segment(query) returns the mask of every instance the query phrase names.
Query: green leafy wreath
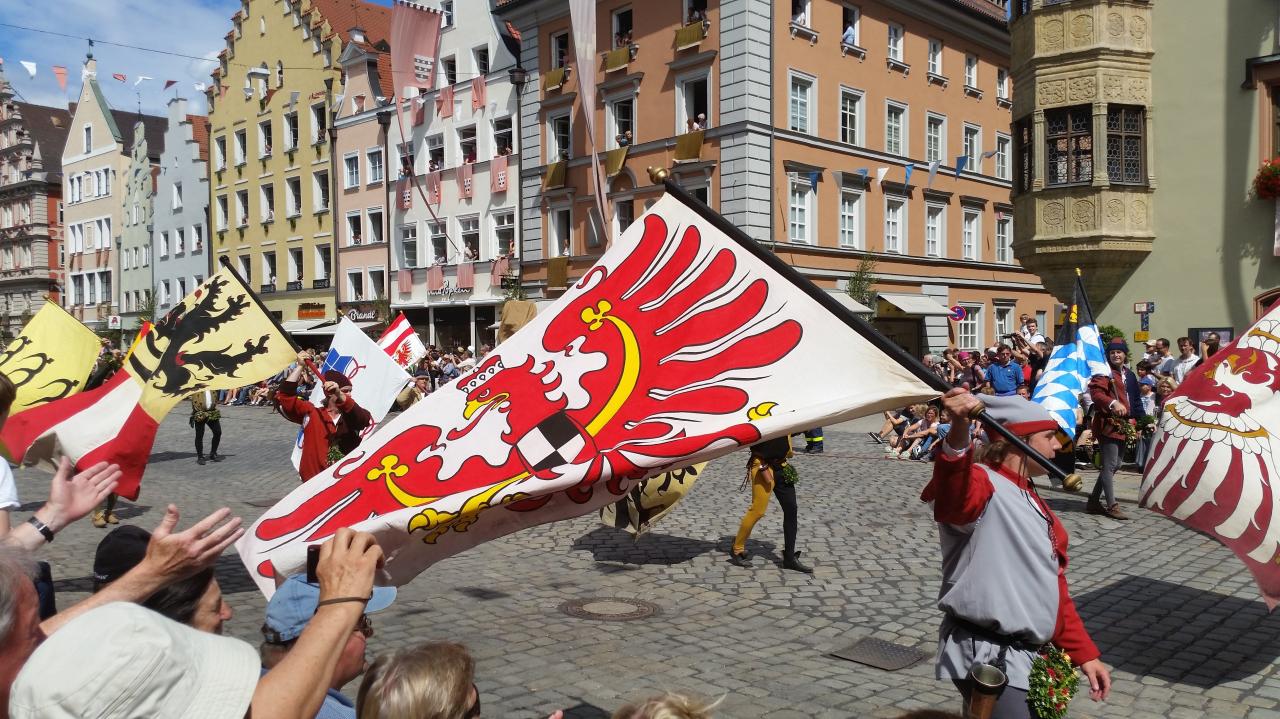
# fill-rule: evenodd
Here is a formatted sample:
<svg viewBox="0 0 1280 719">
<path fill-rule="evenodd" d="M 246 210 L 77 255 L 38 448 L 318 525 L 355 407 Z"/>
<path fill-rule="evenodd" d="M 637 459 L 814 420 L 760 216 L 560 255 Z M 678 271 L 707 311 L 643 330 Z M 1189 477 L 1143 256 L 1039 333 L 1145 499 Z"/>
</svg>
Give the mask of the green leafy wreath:
<svg viewBox="0 0 1280 719">
<path fill-rule="evenodd" d="M 1060 648 L 1050 645 L 1033 660 L 1030 674 L 1027 701 L 1032 715 L 1040 719 L 1060 719 L 1066 716 L 1069 703 L 1077 690 L 1078 680 L 1076 669 L 1071 663 L 1069 655 Z"/>
</svg>

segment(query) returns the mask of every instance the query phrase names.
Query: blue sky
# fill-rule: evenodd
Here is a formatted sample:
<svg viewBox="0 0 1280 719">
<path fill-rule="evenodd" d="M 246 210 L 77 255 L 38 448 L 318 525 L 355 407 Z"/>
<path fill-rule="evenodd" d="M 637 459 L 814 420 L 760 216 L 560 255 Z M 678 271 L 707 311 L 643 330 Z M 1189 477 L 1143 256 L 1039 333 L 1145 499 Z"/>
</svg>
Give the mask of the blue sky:
<svg viewBox="0 0 1280 719">
<path fill-rule="evenodd" d="M 0 22 L 72 35 L 157 49 L 193 56 L 213 58 L 225 46 L 223 38 L 231 27 L 230 18 L 240 5 L 239 0 L 45 0 L 41 2 L 5 2 Z M 99 43 L 94 48 L 99 81 L 109 103 L 118 110 L 136 110 L 140 99 L 143 112 L 164 115 L 166 102 L 177 92 L 190 100 L 189 112 L 205 112 L 204 97 L 195 91 L 192 83 L 207 82 L 216 63 L 116 47 Z M 87 48 L 86 40 L 61 37 L 0 26 L 0 52 L 7 78 L 25 101 L 60 106 L 79 97 L 81 69 Z M 65 95 L 59 88 L 51 68 L 54 64 L 68 67 L 68 86 Z M 37 63 L 37 75 L 32 79 L 18 62 L 23 60 Z M 156 78 L 135 88 L 133 82 L 140 74 Z M 165 80 L 179 81 L 168 93 L 161 90 Z M 127 75 L 127 84 L 110 79 L 113 72 Z M 379 0 L 379 4 L 390 4 L 390 0 Z M 56 4 L 56 14 L 49 10 Z"/>
</svg>

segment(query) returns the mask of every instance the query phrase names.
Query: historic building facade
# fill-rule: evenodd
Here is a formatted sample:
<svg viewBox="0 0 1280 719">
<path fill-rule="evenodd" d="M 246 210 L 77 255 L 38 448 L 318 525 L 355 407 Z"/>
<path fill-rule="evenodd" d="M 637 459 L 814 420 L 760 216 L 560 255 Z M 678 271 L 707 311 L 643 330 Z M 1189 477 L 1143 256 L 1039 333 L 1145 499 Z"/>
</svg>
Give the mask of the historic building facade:
<svg viewBox="0 0 1280 719">
<path fill-rule="evenodd" d="M 1021 0 L 1014 9 L 1012 24 L 1015 86 L 1015 133 L 1019 138 L 1016 196 L 1017 255 L 1060 299 L 1068 297 L 1075 267 L 1081 268 L 1099 319 L 1131 333 L 1141 328 L 1133 303 L 1155 302 L 1156 312 L 1149 316 L 1151 337 L 1195 336 L 1208 329 L 1241 329 L 1280 297 L 1280 218 L 1274 201 L 1258 199 L 1251 186 L 1259 164 L 1280 154 L 1276 128 L 1280 73 L 1274 38 L 1278 29 L 1275 3 L 1227 3 L 1206 14 L 1193 3 L 1156 3 L 1139 0 L 1050 2 L 1046 0 Z"/>
<path fill-rule="evenodd" d="M 264 303 L 290 331 L 303 330 L 336 315 L 332 271 L 335 223 L 332 204 L 336 169 L 331 146 L 332 118 L 341 89 L 341 68 L 337 62 L 356 27 L 371 44 L 387 43 L 390 9 L 356 0 L 244 0 L 236 13 L 209 90 L 211 153 L 210 205 L 212 250 L 216 261 L 225 255 L 259 292 Z"/>
<path fill-rule="evenodd" d="M 189 114 L 186 98 L 175 98 L 168 102 L 168 123 L 156 186 L 151 246 L 127 260 L 131 265 L 140 262 L 151 266 L 153 274 L 154 310 L 157 319 L 214 271 L 209 250 L 208 215 L 208 167 L 209 145 L 208 124 L 206 116 Z"/>
<path fill-rule="evenodd" d="M 393 283 L 390 296 L 392 309 L 402 310 L 413 324 L 423 329 L 427 342 L 449 349 L 495 344 L 495 325 L 504 296 L 503 277 L 514 277 L 520 262 L 518 217 L 521 198 L 516 179 L 521 165 L 517 153 L 525 141 L 516 139 L 523 120 L 517 117 L 518 100 L 511 78 L 516 59 L 498 34 L 488 3 L 454 3 L 442 29 L 435 89 L 403 102 L 404 125 L 391 116 L 389 146 L 395 155 L 398 178 L 391 213 Z M 541 213 L 535 199 L 526 198 L 526 216 L 532 224 Z M 533 153 L 540 144 L 532 141 Z"/>
<path fill-rule="evenodd" d="M 859 271 L 872 277 L 873 294 L 865 308 L 880 330 L 914 353 L 955 345 L 969 349 L 988 346 L 1015 329 L 1021 313 L 1047 320 L 1055 302 L 1014 258 L 1010 119 L 1009 36 L 1001 0 L 871 1 L 801 0 L 788 6 L 763 0 L 670 0 L 639 5 L 620 0 L 597 4 L 596 139 L 609 175 L 610 221 L 601 228 L 591 191 L 590 164 L 568 9 L 548 0 L 496 1 L 494 12 L 515 25 L 524 39 L 520 63 L 533 77 L 522 95 L 522 200 L 530 209 L 523 224 L 523 284 L 532 297 L 551 297 L 593 263 L 608 242 L 662 193 L 644 171 L 650 166 L 667 168 L 676 181 L 825 289 L 839 294 Z M 965 309 L 963 321 L 948 318 L 956 305 Z"/>
<path fill-rule="evenodd" d="M 7 339 L 17 334 L 27 319 L 41 308 L 46 297 L 55 302 L 60 302 L 63 271 L 60 256 L 62 249 L 62 185 L 61 158 L 70 122 L 70 114 L 64 109 L 17 102 L 0 63 L 0 335 Z"/>
<path fill-rule="evenodd" d="M 65 271 L 67 276 L 63 296 L 64 307 L 95 331 L 107 329 L 110 317 L 119 314 L 119 243 L 124 217 L 124 184 L 132 159 L 133 129 L 136 123 L 142 122 L 149 160 L 156 164 L 163 149 L 164 118 L 112 110 L 98 86 L 96 62 L 90 54 L 85 63 L 81 92 L 73 111 L 62 157 L 64 181 Z"/>
<path fill-rule="evenodd" d="M 153 213 L 156 194 L 156 176 L 160 169 L 150 161 L 143 123 L 137 121 L 131 129 L 132 137 L 129 162 L 122 179 L 123 211 L 118 252 L 119 290 L 119 314 L 123 320 L 121 329 L 133 329 L 140 326 L 141 320 L 151 320 L 150 303 L 152 288 L 152 265 L 148 262 L 152 241 Z"/>
<path fill-rule="evenodd" d="M 338 170 L 335 213 L 337 219 L 335 284 L 338 300 L 338 312 L 358 323 L 374 323 L 378 318 L 377 305 L 389 297 L 388 275 L 390 266 L 388 171 L 394 172 L 395 162 L 388 163 L 387 137 L 389 124 L 394 121 L 389 55 L 366 43 L 362 32 L 355 30 L 340 60 L 344 73 L 343 100 L 335 116 L 334 156 Z"/>
</svg>

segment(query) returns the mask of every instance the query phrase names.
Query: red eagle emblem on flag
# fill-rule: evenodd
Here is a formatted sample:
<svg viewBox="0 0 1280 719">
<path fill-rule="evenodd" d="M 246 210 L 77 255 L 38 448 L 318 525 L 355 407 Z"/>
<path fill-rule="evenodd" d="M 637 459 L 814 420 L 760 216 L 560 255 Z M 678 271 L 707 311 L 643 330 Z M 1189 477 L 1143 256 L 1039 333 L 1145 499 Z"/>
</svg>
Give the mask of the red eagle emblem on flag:
<svg viewBox="0 0 1280 719">
<path fill-rule="evenodd" d="M 336 467 L 332 483 L 282 514 L 262 519 L 252 537 L 266 551 L 291 541 L 316 542 L 344 527 L 410 507 L 420 508 L 404 528 L 431 543 L 450 531 L 464 532 L 482 511 L 529 512 L 560 496 L 582 505 L 603 491 L 613 500 L 626 494 L 634 480 L 709 448 L 751 445 L 762 436 L 752 422 L 751 397 L 741 386 L 769 375 L 771 366 L 796 348 L 802 337 L 801 323 L 782 314 L 766 280 L 740 272 L 734 251 L 706 244 L 695 226 L 671 228 L 658 214 L 645 216 L 643 237 L 617 267 L 596 266 L 570 290 L 570 300 L 551 318 L 533 352 L 494 354 L 452 386 L 434 393 L 418 420 L 376 446 L 361 446 Z M 574 484 L 553 492 L 538 483 L 573 476 Z M 271 576 L 270 564 L 248 556 L 261 576 Z M 454 416 L 439 416 L 449 406 Z"/>
<path fill-rule="evenodd" d="M 1280 322 L 1271 315 L 1189 374 L 1175 392 L 1164 400 L 1158 435 L 1143 481 L 1140 504 L 1216 538 L 1240 557 L 1253 574 L 1269 606 L 1274 607 L 1280 599 L 1280 494 L 1276 490 L 1276 432 L 1280 427 Z"/>
</svg>

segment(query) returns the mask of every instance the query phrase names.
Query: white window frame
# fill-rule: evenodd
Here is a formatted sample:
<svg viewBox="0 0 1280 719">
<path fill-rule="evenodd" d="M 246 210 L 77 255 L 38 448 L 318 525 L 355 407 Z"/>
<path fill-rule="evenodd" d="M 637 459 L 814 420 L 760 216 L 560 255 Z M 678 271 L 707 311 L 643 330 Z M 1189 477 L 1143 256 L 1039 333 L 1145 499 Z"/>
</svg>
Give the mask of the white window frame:
<svg viewBox="0 0 1280 719">
<path fill-rule="evenodd" d="M 996 96 L 998 100 L 1009 100 L 1009 95 L 1008 87 L 1009 83 L 1009 73 L 1007 69 L 1003 67 L 998 67 L 996 75 Z"/>
<path fill-rule="evenodd" d="M 510 229 L 511 234 L 511 242 L 507 252 L 514 252 L 516 247 L 517 233 L 516 212 L 514 208 L 506 208 L 489 213 L 492 219 L 491 230 L 491 255 L 496 258 L 502 256 L 499 236 L 502 231 Z M 499 222 L 505 218 L 509 218 L 510 222 Z"/>
<path fill-rule="evenodd" d="M 851 14 L 853 18 L 852 26 L 853 28 L 853 46 L 860 46 L 861 16 L 861 10 L 858 6 L 847 3 L 841 3 L 842 10 L 848 10 Z M 842 14 L 842 24 L 840 28 L 841 38 L 843 44 L 843 35 L 845 28 L 843 24 L 843 12 Z"/>
<path fill-rule="evenodd" d="M 354 269 L 347 269 L 344 274 L 344 279 L 346 286 L 348 299 L 352 301 L 364 300 L 364 290 L 366 290 L 368 284 L 363 267 Z M 359 291 L 351 278 L 358 277 L 360 284 Z"/>
<path fill-rule="evenodd" d="M 235 162 L 237 167 L 245 165 L 247 161 L 247 130 L 243 128 L 233 131 L 233 135 Z"/>
<path fill-rule="evenodd" d="M 942 258 L 946 256 L 946 235 L 947 231 L 946 214 L 947 206 L 941 203 L 926 202 L 925 209 L 924 253 L 926 257 Z M 935 223 L 931 222 L 936 216 L 936 227 L 930 227 Z M 935 234 L 931 239 L 930 235 L 931 231 Z"/>
<path fill-rule="evenodd" d="M 386 237 L 383 234 L 383 222 L 385 218 L 385 212 L 382 206 L 374 206 L 365 208 L 364 215 L 365 228 L 367 231 L 367 242 L 370 244 L 379 244 L 386 241 Z M 374 215 L 378 215 L 380 217 L 375 221 Z"/>
<path fill-rule="evenodd" d="M 230 223 L 228 195 L 217 195 L 215 202 L 216 206 L 216 217 L 217 227 L 218 231 L 226 231 Z"/>
<path fill-rule="evenodd" d="M 967 170 L 981 175 L 981 164 L 983 149 L 981 126 L 965 122 L 962 137 L 962 147 L 967 158 Z M 971 130 L 974 138 L 972 145 L 968 142 Z"/>
<path fill-rule="evenodd" d="M 941 164 L 946 164 L 947 158 L 947 117 L 941 114 L 929 111 L 926 115 L 925 134 L 925 160 L 927 164 L 936 160 Z M 931 139 L 930 133 L 933 120 L 937 121 L 939 129 L 937 137 L 937 150 L 931 153 L 930 144 Z"/>
<path fill-rule="evenodd" d="M 691 82 L 703 80 L 706 88 L 707 128 L 713 127 L 715 101 L 714 86 L 712 80 L 712 67 L 708 67 L 677 76 L 675 82 L 675 100 L 676 104 L 675 121 L 675 135 L 688 133 L 687 119 L 689 119 L 690 109 L 688 87 Z M 638 124 L 639 109 L 637 105 L 633 124 Z"/>
<path fill-rule="evenodd" d="M 982 229 L 981 230 L 982 211 L 975 208 L 964 208 L 962 212 L 962 259 L 972 261 L 980 261 L 981 255 Z"/>
<path fill-rule="evenodd" d="M 817 236 L 816 217 L 816 194 L 809 179 L 790 177 L 788 187 L 788 210 L 787 237 L 789 242 L 810 245 L 814 244 Z"/>
<path fill-rule="evenodd" d="M 818 79 L 814 76 L 792 70 L 788 71 L 788 99 L 787 126 L 789 130 L 815 136 L 818 130 L 815 113 L 818 83 Z M 798 98 L 804 103 L 803 112 L 803 127 L 796 121 L 801 119 L 797 111 L 797 97 L 795 93 L 797 84 L 807 85 L 802 98 Z"/>
<path fill-rule="evenodd" d="M 1013 241 L 1013 223 L 1010 215 L 1006 213 L 996 219 L 995 240 L 995 262 L 1003 264 L 1013 264 L 1014 256 L 1012 245 Z"/>
<path fill-rule="evenodd" d="M 274 212 L 276 201 L 274 187 L 274 183 L 268 180 L 262 183 L 259 187 L 259 194 L 260 216 L 262 222 L 274 222 Z M 268 194 L 270 194 L 270 201 L 268 204 Z"/>
<path fill-rule="evenodd" d="M 425 249 L 429 257 L 429 263 L 420 266 L 441 265 L 448 263 L 449 243 L 446 223 L 443 219 L 438 221 L 427 221 L 425 227 L 427 235 L 427 245 Z M 442 252 L 439 256 L 435 252 L 436 239 L 442 239 Z"/>
<path fill-rule="evenodd" d="M 267 143 L 267 132 L 271 132 L 271 122 L 269 119 L 258 123 L 258 155 L 259 159 L 264 159 L 271 156 L 274 150 L 271 143 Z M 261 81 L 265 84 L 265 80 Z M 270 139 L 274 140 L 274 136 Z"/>
<path fill-rule="evenodd" d="M 214 149 L 215 171 L 224 171 L 227 167 L 226 137 L 224 134 L 214 138 Z"/>
<path fill-rule="evenodd" d="M 993 317 L 995 333 L 997 339 L 1006 335 L 1013 333 L 1013 322 L 1015 309 L 1015 305 L 1000 303 L 993 303 Z"/>
<path fill-rule="evenodd" d="M 894 194 L 885 194 L 884 199 L 884 252 L 888 254 L 906 254 L 906 248 L 908 237 L 907 231 L 908 201 L 906 197 Z M 896 205 L 898 209 L 896 220 L 896 233 L 891 232 L 891 222 L 895 221 L 892 208 Z"/>
<path fill-rule="evenodd" d="M 342 228 L 345 235 L 345 240 L 344 247 L 361 246 L 365 243 L 364 222 L 364 218 L 361 210 L 356 209 L 347 211 L 344 215 Z M 354 227 L 356 231 L 354 233 L 352 219 L 355 220 Z M 358 243 L 355 241 L 358 236 L 360 239 Z"/>
<path fill-rule="evenodd" d="M 300 176 L 294 175 L 285 178 L 286 198 L 286 212 L 288 217 L 297 217 L 301 215 L 302 199 L 301 179 Z"/>
<path fill-rule="evenodd" d="M 312 173 L 313 185 L 313 208 L 315 213 L 321 213 L 329 210 L 332 203 L 332 198 L 328 197 L 328 202 L 322 205 L 320 201 L 327 196 L 329 189 L 328 184 L 329 180 L 327 171 L 317 171 Z M 320 181 L 323 175 L 323 182 Z"/>
<path fill-rule="evenodd" d="M 383 181 L 386 176 L 386 165 L 384 153 L 381 147 L 368 148 L 365 154 L 365 167 L 369 185 L 375 185 Z M 377 164 L 375 169 L 374 158 L 377 157 Z"/>
<path fill-rule="evenodd" d="M 979 81 L 978 64 L 978 57 L 974 54 L 970 53 L 965 55 L 965 74 L 964 78 L 966 87 L 977 89 Z"/>
<path fill-rule="evenodd" d="M 861 146 L 865 145 L 865 128 L 866 124 L 865 107 L 865 93 L 857 89 L 842 85 L 840 89 L 840 102 L 837 110 L 839 114 L 837 126 L 840 132 L 839 140 L 843 143 Z M 850 97 L 854 98 L 854 115 L 853 142 L 849 143 L 845 135 L 845 100 Z"/>
<path fill-rule="evenodd" d="M 545 145 L 548 149 L 548 154 L 546 159 L 548 163 L 561 161 L 566 158 L 565 152 L 567 152 L 567 158 L 572 159 L 573 122 L 571 108 L 566 108 L 553 112 L 549 112 L 546 117 L 545 128 L 546 136 Z M 569 140 L 569 147 L 561 148 L 555 130 L 555 122 L 562 119 L 567 121 L 569 126 L 568 136 Z"/>
<path fill-rule="evenodd" d="M 1000 179 L 1007 180 L 1011 180 L 1011 167 L 1010 162 L 1012 145 L 1010 136 L 1006 133 L 996 132 L 995 176 Z"/>
<path fill-rule="evenodd" d="M 620 147 L 616 137 L 621 133 L 617 132 L 617 122 L 618 116 L 616 108 L 620 103 L 631 102 L 631 129 L 632 135 L 631 144 L 635 144 L 638 132 L 637 125 L 637 105 L 634 91 L 606 97 L 604 102 L 605 114 L 605 137 L 607 149 L 616 149 Z"/>
<path fill-rule="evenodd" d="M 386 292 L 388 280 L 388 275 L 384 265 L 373 265 L 366 268 L 367 289 L 371 295 L 369 299 L 374 300 L 380 299 L 386 297 Z M 374 281 L 375 272 L 381 275 L 381 281 L 376 283 Z"/>
<path fill-rule="evenodd" d="M 421 242 L 418 232 L 418 225 L 416 221 L 400 224 L 397 240 L 396 258 L 400 268 L 410 270 L 421 266 L 422 253 Z M 412 245 L 413 252 L 412 263 L 405 249 Z M 408 237 L 407 233 L 412 233 L 412 238 Z"/>
<path fill-rule="evenodd" d="M 472 214 L 457 217 L 458 239 L 458 253 L 457 262 L 482 262 L 484 257 L 484 242 L 483 233 L 484 225 L 479 214 Z M 464 250 L 466 246 L 464 235 L 473 231 L 468 227 L 472 222 L 476 239 L 475 246 L 475 256 L 469 260 L 465 256 Z"/>
<path fill-rule="evenodd" d="M 842 187 L 840 193 L 838 239 L 839 247 L 860 250 L 865 249 L 865 212 L 866 192 L 860 189 L 851 187 Z M 851 214 L 845 210 L 849 204 L 849 198 L 853 198 L 852 204 L 854 210 Z"/>
<path fill-rule="evenodd" d="M 325 280 L 330 278 L 332 251 L 331 247 L 327 243 L 315 246 L 313 253 L 314 269 L 316 276 L 315 280 Z"/>
<path fill-rule="evenodd" d="M 549 235 L 548 257 L 572 256 L 573 252 L 572 242 L 573 238 L 573 211 L 572 206 L 566 205 L 551 207 L 548 217 Z M 559 228 L 557 220 L 561 212 L 569 213 L 565 231 L 568 235 L 567 253 L 561 251 L 565 244 Z"/>
<path fill-rule="evenodd" d="M 358 151 L 352 151 L 344 154 L 341 168 L 343 173 L 343 190 L 358 189 L 360 186 L 360 159 Z M 352 176 L 352 165 L 354 165 L 354 180 Z"/>
<path fill-rule="evenodd" d="M 317 118 L 323 118 L 327 112 L 323 103 L 319 103 L 310 105 L 310 115 L 311 145 L 319 145 L 324 139 L 324 134 L 327 130 L 327 118 L 322 122 L 317 122 Z"/>
<path fill-rule="evenodd" d="M 284 113 L 281 118 L 282 126 L 282 139 L 286 140 L 284 146 L 286 151 L 295 151 L 299 146 L 300 139 L 299 137 L 298 114 L 295 109 L 294 111 Z"/>
<path fill-rule="evenodd" d="M 962 302 L 958 304 L 966 310 L 966 317 L 957 323 L 957 349 L 969 351 L 978 350 L 982 348 L 984 341 L 982 305 Z"/>
<path fill-rule="evenodd" d="M 943 77 L 943 60 L 944 44 L 941 39 L 930 37 L 928 40 L 928 56 L 927 69 L 928 73 L 939 77 Z"/>
<path fill-rule="evenodd" d="M 895 62 L 903 63 L 903 49 L 905 33 L 903 26 L 896 23 L 887 23 L 887 58 Z"/>
<path fill-rule="evenodd" d="M 909 106 L 905 103 L 892 100 L 885 100 L 884 127 L 884 151 L 889 154 L 905 157 L 909 156 Z M 890 119 L 893 110 L 901 110 L 901 123 L 898 134 L 899 148 L 893 151 L 890 146 Z"/>
</svg>

